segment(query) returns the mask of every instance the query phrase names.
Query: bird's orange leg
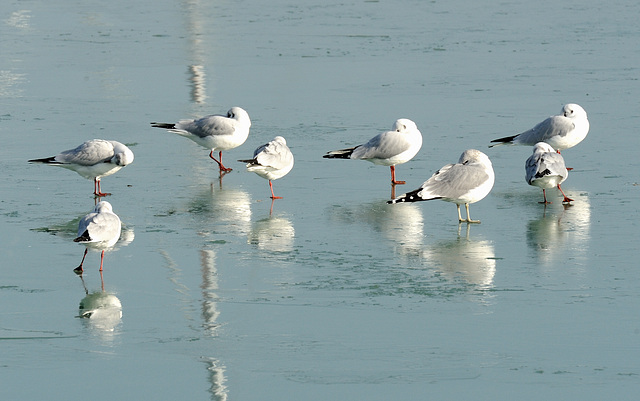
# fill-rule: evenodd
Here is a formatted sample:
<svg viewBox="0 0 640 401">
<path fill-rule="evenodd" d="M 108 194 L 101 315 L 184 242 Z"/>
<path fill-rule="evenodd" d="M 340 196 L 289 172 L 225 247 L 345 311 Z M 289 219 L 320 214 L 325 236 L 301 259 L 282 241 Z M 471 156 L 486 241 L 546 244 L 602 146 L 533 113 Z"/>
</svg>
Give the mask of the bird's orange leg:
<svg viewBox="0 0 640 401">
<path fill-rule="evenodd" d="M 282 199 L 282 197 L 276 197 L 274 194 L 271 180 L 269 180 L 269 184 L 271 191 L 271 195 L 272 193 L 271 199 Z"/>
<path fill-rule="evenodd" d="M 88 250 L 86 247 L 85 249 L 82 260 L 80 264 L 77 268 L 73 269 L 76 274 L 82 274 L 83 272 L 83 264 L 88 251 Z"/>
<path fill-rule="evenodd" d="M 560 184 L 556 185 L 562 194 L 564 198 L 562 202 L 565 203 L 569 203 L 574 200 L 566 196 L 561 188 Z"/>
<path fill-rule="evenodd" d="M 543 196 L 544 200 L 543 202 L 539 202 L 539 203 L 543 204 L 547 205 L 545 204 L 550 204 L 553 202 L 547 201 L 546 195 L 546 191 L 543 187 L 542 191 L 543 189 Z"/>
<path fill-rule="evenodd" d="M 391 167 L 390 165 L 391 173 L 391 181 L 393 185 L 402 185 L 407 183 L 404 181 L 396 181 L 395 174 L 395 167 L 393 164 Z"/>
<path fill-rule="evenodd" d="M 101 188 L 100 184 L 101 182 L 99 178 L 95 178 L 94 181 L 94 195 L 97 197 L 101 197 L 111 195 L 111 193 L 105 193 L 101 192 Z"/>
<path fill-rule="evenodd" d="M 219 165 L 219 170 L 222 172 L 228 172 L 232 171 L 232 168 L 226 168 L 222 163 L 221 154 L 222 156 L 222 151 L 219 151 L 219 159 L 216 159 L 213 154 L 214 151 L 212 149 L 209 156 L 212 159 Z"/>
<path fill-rule="evenodd" d="M 106 251 L 102 250 L 101 255 L 100 269 L 99 270 L 101 273 L 103 270 L 103 266 L 104 252 Z"/>
</svg>

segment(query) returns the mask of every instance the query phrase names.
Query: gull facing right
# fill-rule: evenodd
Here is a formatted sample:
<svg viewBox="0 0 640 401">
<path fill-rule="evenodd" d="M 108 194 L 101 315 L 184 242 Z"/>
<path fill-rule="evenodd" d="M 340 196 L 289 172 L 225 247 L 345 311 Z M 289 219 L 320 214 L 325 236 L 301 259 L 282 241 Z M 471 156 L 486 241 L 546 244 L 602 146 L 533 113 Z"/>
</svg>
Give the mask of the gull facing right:
<svg viewBox="0 0 640 401">
<path fill-rule="evenodd" d="M 539 142 L 543 142 L 547 143 L 560 153 L 561 150 L 570 148 L 581 142 L 587 135 L 589 131 L 589 122 L 585 110 L 579 105 L 570 103 L 563 106 L 561 114 L 550 117 L 539 123 L 529 130 L 517 135 L 497 139 L 490 141 L 495 144 L 488 146 L 492 147 L 505 144 L 525 145 L 532 146 Z"/>
<path fill-rule="evenodd" d="M 332 151 L 326 153 L 322 158 L 355 159 L 365 160 L 379 165 L 390 166 L 391 174 L 391 181 L 393 185 L 400 184 L 405 184 L 405 181 L 397 181 L 395 177 L 395 165 L 407 162 L 415 156 L 422 146 L 422 135 L 414 122 L 408 119 L 398 119 L 394 124 L 391 131 L 384 132 L 370 139 L 367 143 L 359 145 L 355 147 Z"/>
<path fill-rule="evenodd" d="M 224 115 L 211 115 L 193 120 L 185 119 L 175 123 L 151 123 L 152 127 L 162 128 L 185 137 L 193 141 L 203 147 L 211 150 L 209 155 L 218 165 L 221 173 L 229 172 L 233 169 L 224 166 L 222 162 L 222 151 L 233 149 L 243 144 L 248 137 L 251 125 L 251 123 L 248 113 L 243 109 L 239 107 L 233 107 Z M 214 158 L 214 150 L 219 152 L 218 159 Z"/>
<path fill-rule="evenodd" d="M 457 207 L 459 222 L 480 223 L 480 220 L 471 220 L 469 212 L 469 204 L 477 202 L 488 195 L 494 184 L 495 176 L 490 159 L 483 153 L 474 149 L 468 149 L 461 154 L 458 163 L 445 165 L 433 174 L 420 188 L 402 195 L 388 202 L 390 204 L 394 203 L 424 201 L 438 199 L 454 203 Z M 465 204 L 467 218 L 463 219 L 460 212 L 460 204 Z"/>
<path fill-rule="evenodd" d="M 102 193 L 100 183 L 101 178 L 113 174 L 118 171 L 123 167 L 133 162 L 134 158 L 133 152 L 125 145 L 117 141 L 97 139 L 93 139 L 85 142 L 73 149 L 67 150 L 62 152 L 56 156 L 46 158 L 27 160 L 31 163 L 39 163 L 62 167 L 74 171 L 83 177 L 94 181 L 94 195 L 98 197 L 107 196 L 111 193 Z"/>
<path fill-rule="evenodd" d="M 526 182 L 530 185 L 542 188 L 544 201 L 539 203 L 550 204 L 546 197 L 546 189 L 550 188 L 557 187 L 564 197 L 563 202 L 568 203 L 574 200 L 567 197 L 562 190 L 560 184 L 566 180 L 568 176 L 568 172 L 562 155 L 556 152 L 553 147 L 544 142 L 539 142 L 533 148 L 533 154 L 525 161 Z"/>
</svg>

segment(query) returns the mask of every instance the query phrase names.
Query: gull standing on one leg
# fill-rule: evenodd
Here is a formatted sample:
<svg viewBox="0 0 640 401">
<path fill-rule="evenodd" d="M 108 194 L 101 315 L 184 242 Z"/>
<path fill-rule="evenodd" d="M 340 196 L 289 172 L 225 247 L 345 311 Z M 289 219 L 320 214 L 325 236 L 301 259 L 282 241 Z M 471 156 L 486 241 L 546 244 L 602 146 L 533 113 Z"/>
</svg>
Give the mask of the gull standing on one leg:
<svg viewBox="0 0 640 401">
<path fill-rule="evenodd" d="M 272 181 L 283 177 L 290 172 L 294 164 L 294 157 L 290 150 L 286 144 L 286 140 L 281 136 L 276 136 L 272 141 L 257 148 L 254 152 L 253 159 L 245 160 L 237 160 L 246 164 L 247 170 L 255 173 L 261 177 L 268 180 L 271 191 L 271 199 L 282 199 L 282 197 L 275 197 L 273 190 Z"/>
<path fill-rule="evenodd" d="M 561 150 L 570 148 L 581 142 L 587 135 L 589 131 L 589 122 L 585 110 L 579 105 L 570 103 L 563 106 L 561 114 L 549 117 L 535 126 L 531 129 L 516 135 L 497 139 L 490 141 L 493 143 L 490 147 L 506 144 L 525 145 L 532 146 L 539 142 L 545 142 L 552 146 L 559 154 Z"/>
<path fill-rule="evenodd" d="M 326 153 L 322 158 L 355 159 L 365 160 L 379 165 L 390 166 L 391 174 L 391 181 L 393 185 L 405 184 L 405 181 L 397 181 L 395 177 L 395 165 L 404 163 L 412 159 L 420 149 L 422 145 L 422 135 L 414 122 L 408 119 L 398 119 L 394 124 L 391 131 L 384 132 L 370 139 L 367 143 L 359 145 L 355 147 L 332 151 Z"/>
</svg>

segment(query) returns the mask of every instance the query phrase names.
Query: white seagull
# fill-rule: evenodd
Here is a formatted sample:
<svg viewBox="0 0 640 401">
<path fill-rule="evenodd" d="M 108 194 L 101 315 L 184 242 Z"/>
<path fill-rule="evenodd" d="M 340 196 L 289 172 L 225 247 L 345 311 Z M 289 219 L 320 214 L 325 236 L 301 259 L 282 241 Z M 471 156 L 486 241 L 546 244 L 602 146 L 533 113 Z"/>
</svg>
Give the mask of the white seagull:
<svg viewBox="0 0 640 401">
<path fill-rule="evenodd" d="M 392 184 L 405 184 L 405 181 L 396 181 L 395 174 L 395 165 L 404 163 L 412 159 L 418 152 L 422 145 L 422 135 L 414 122 L 408 119 L 398 119 L 394 124 L 391 131 L 384 132 L 372 138 L 366 143 L 355 147 L 327 152 L 323 157 L 325 158 L 356 159 L 368 161 L 378 165 L 390 166 L 391 172 L 391 180 Z"/>
<path fill-rule="evenodd" d="M 563 202 L 568 203 L 574 200 L 567 197 L 562 190 L 560 184 L 565 181 L 568 176 L 568 172 L 562 155 L 556 152 L 552 146 L 544 142 L 538 142 L 533 148 L 533 154 L 525 161 L 526 181 L 529 185 L 542 187 L 544 201 L 539 203 L 549 204 L 546 198 L 546 189 L 549 188 L 557 187 L 564 197 Z"/>
<path fill-rule="evenodd" d="M 111 140 L 94 139 L 85 142 L 73 149 L 67 150 L 62 152 L 56 156 L 46 158 L 29 160 L 28 162 L 35 163 L 40 163 L 62 167 L 76 172 L 83 177 L 94 181 L 94 195 L 101 197 L 111 194 L 101 192 L 100 182 L 101 178 L 115 173 L 125 166 L 132 163 L 134 159 L 134 154 L 128 147 L 119 142 Z"/>
<path fill-rule="evenodd" d="M 121 231 L 121 222 L 118 216 L 112 210 L 112 206 L 109 202 L 101 201 L 95 207 L 93 211 L 81 219 L 78 225 L 78 235 L 73 242 L 79 242 L 86 246 L 82 260 L 80 264 L 74 271 L 80 275 L 83 271 L 83 263 L 87 254 L 88 248 L 94 248 L 102 251 L 101 256 L 100 271 L 103 271 L 103 265 L 104 253 L 106 249 L 113 247 L 119 239 Z"/>
<path fill-rule="evenodd" d="M 255 173 L 261 177 L 268 180 L 271 191 L 271 199 L 282 199 L 282 197 L 275 197 L 271 181 L 283 177 L 290 172 L 294 164 L 294 157 L 290 150 L 286 144 L 286 140 L 281 136 L 276 136 L 272 141 L 257 148 L 253 154 L 253 159 L 247 160 L 237 160 L 246 164 L 247 170 Z"/>
<path fill-rule="evenodd" d="M 445 165 L 433 174 L 420 188 L 402 195 L 386 203 L 412 202 L 439 199 L 450 202 L 455 203 L 457 207 L 459 222 L 480 223 L 480 221 L 471 219 L 469 213 L 469 204 L 477 202 L 488 195 L 494 184 L 495 176 L 491 161 L 484 153 L 474 149 L 470 149 L 463 152 L 458 163 Z M 465 204 L 467 216 L 466 220 L 461 218 L 460 204 Z"/>
<path fill-rule="evenodd" d="M 561 114 L 549 117 L 535 126 L 531 129 L 520 134 L 490 141 L 495 144 L 489 147 L 505 144 L 511 144 L 532 146 L 539 142 L 545 142 L 552 146 L 559 154 L 561 150 L 570 148 L 581 142 L 587 135 L 589 131 L 589 122 L 585 110 L 579 105 L 570 103 L 563 106 Z"/>
<path fill-rule="evenodd" d="M 224 115 L 211 115 L 193 120 L 181 120 L 176 123 L 160 123 L 152 122 L 152 127 L 162 128 L 190 139 L 201 146 L 211 150 L 209 155 L 218 165 L 221 173 L 231 171 L 231 168 L 226 168 L 222 163 L 222 151 L 233 149 L 243 144 L 248 137 L 250 129 L 251 123 L 248 113 L 243 109 L 239 107 L 233 107 Z M 214 158 L 214 150 L 219 152 L 218 159 Z"/>
</svg>

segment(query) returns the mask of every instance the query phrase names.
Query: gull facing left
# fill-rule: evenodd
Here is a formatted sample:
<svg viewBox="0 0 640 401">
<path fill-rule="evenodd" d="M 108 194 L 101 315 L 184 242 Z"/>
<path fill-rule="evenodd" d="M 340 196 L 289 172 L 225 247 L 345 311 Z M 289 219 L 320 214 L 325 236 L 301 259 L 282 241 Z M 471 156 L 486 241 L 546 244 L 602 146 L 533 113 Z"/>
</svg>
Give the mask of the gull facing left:
<svg viewBox="0 0 640 401">
<path fill-rule="evenodd" d="M 294 157 L 290 150 L 286 144 L 286 140 L 281 136 L 276 136 L 273 140 L 266 144 L 262 145 L 255 150 L 253 155 L 253 159 L 247 160 L 237 160 L 246 164 L 247 170 L 255 173 L 261 177 L 268 180 L 271 191 L 271 199 L 282 199 L 282 197 L 276 197 L 273 191 L 272 180 L 279 179 L 289 173 L 293 167 L 294 163 Z"/>
<path fill-rule="evenodd" d="M 243 144 L 248 137 L 250 129 L 251 123 L 248 113 L 243 109 L 239 107 L 233 107 L 224 115 L 211 115 L 193 120 L 181 120 L 176 123 L 151 123 L 152 127 L 162 128 L 185 137 L 195 142 L 201 146 L 211 150 L 209 156 L 218 164 L 220 172 L 225 173 L 233 169 L 225 167 L 222 163 L 222 151 L 233 149 Z M 214 150 L 219 152 L 218 159 L 214 158 Z"/>
<path fill-rule="evenodd" d="M 111 140 L 94 139 L 85 142 L 74 149 L 67 150 L 62 152 L 56 156 L 46 158 L 27 160 L 31 163 L 41 163 L 65 168 L 76 172 L 80 175 L 85 178 L 94 180 L 94 195 L 101 197 L 111 194 L 101 192 L 100 182 L 101 178 L 115 173 L 125 166 L 132 163 L 134 159 L 134 154 L 128 147 L 119 142 Z"/>
<path fill-rule="evenodd" d="M 113 212 L 111 203 L 104 201 L 100 201 L 95 207 L 93 211 L 81 219 L 78 225 L 78 235 L 73 242 L 79 242 L 86 246 L 82 260 L 80 264 L 74 271 L 80 275 L 83 271 L 83 264 L 89 248 L 101 250 L 100 272 L 103 270 L 103 265 L 104 253 L 106 249 L 113 247 L 119 239 L 121 232 L 121 222 L 118 216 Z"/>
<path fill-rule="evenodd" d="M 490 159 L 483 153 L 474 149 L 470 149 L 463 152 L 456 164 L 447 164 L 434 173 L 420 188 L 402 195 L 386 203 L 412 202 L 439 199 L 450 202 L 455 203 L 457 207 L 459 222 L 480 223 L 480 221 L 471 219 L 469 213 L 469 204 L 477 202 L 488 195 L 494 184 L 495 176 Z M 465 204 L 467 219 L 462 219 L 460 209 L 461 204 Z"/>
<path fill-rule="evenodd" d="M 530 185 L 542 188 L 544 201 L 539 203 L 549 204 L 546 198 L 546 189 L 550 188 L 557 187 L 564 197 L 563 202 L 568 203 L 574 200 L 567 197 L 562 190 L 560 184 L 566 180 L 568 176 L 568 172 L 562 155 L 556 152 L 553 147 L 544 142 L 539 142 L 533 148 L 533 154 L 525 161 L 526 182 Z"/>
<path fill-rule="evenodd" d="M 384 132 L 372 138 L 366 143 L 350 148 L 332 151 L 326 153 L 322 158 L 354 159 L 365 160 L 379 165 L 390 166 L 391 174 L 391 181 L 393 185 L 400 184 L 405 184 L 405 181 L 397 181 L 395 177 L 395 165 L 407 162 L 413 158 L 418 152 L 422 145 L 422 135 L 414 122 L 408 119 L 398 119 L 394 124 L 391 131 Z"/>
</svg>

